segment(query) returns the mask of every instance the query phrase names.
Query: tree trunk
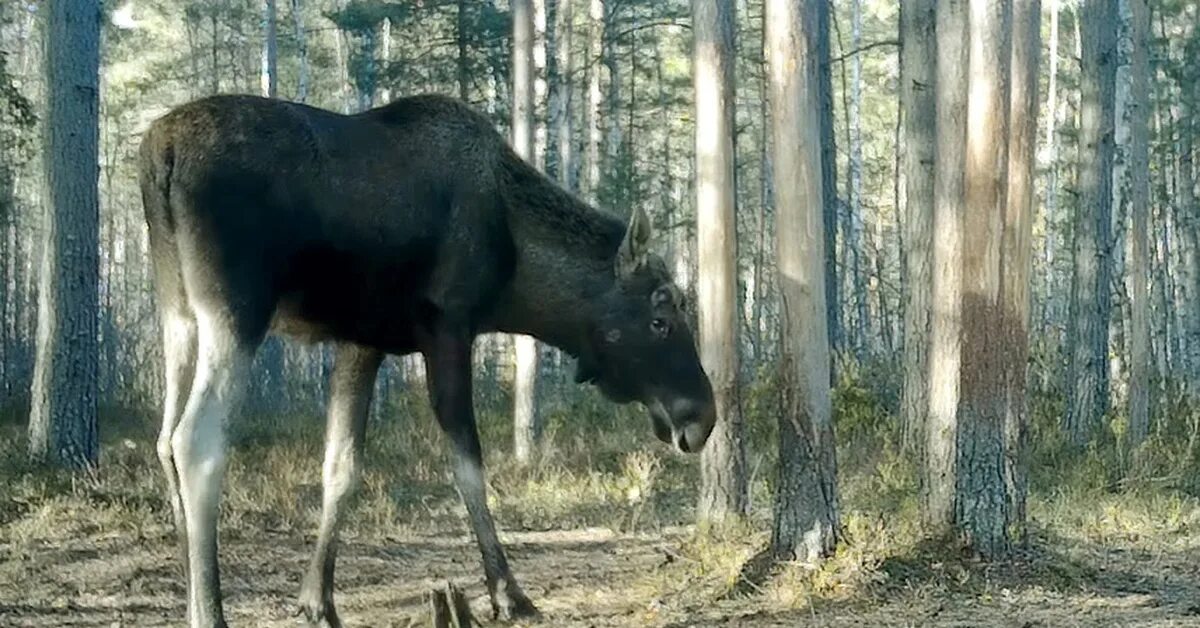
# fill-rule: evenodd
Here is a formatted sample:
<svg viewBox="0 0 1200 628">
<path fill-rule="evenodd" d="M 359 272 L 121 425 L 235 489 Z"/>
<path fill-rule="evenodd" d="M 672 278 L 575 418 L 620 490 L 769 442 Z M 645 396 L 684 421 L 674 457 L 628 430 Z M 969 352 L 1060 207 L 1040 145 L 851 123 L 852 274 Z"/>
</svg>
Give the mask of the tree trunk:
<svg viewBox="0 0 1200 628">
<path fill-rule="evenodd" d="M 905 144 L 902 158 L 905 183 L 906 300 L 904 310 L 904 380 L 902 405 L 903 445 L 910 451 L 919 448 L 928 404 L 927 391 L 927 357 L 930 316 L 931 247 L 934 190 L 935 127 L 936 7 L 935 0 L 914 0 L 901 8 L 902 75 L 901 80 L 901 106 L 903 111 Z"/>
<path fill-rule="evenodd" d="M 277 58 L 277 5 L 276 0 L 264 0 L 263 32 L 264 36 L 262 47 L 261 62 L 260 85 L 262 95 L 274 99 L 277 95 L 278 71 Z"/>
<path fill-rule="evenodd" d="M 1002 242 L 1006 225 L 1013 217 L 1006 205 L 1007 147 L 1010 100 L 1009 67 L 1013 50 L 1010 43 L 1012 5 L 1010 1 L 971 0 L 969 14 L 970 41 L 968 88 L 966 166 L 964 178 L 965 210 L 963 223 L 962 318 L 962 343 L 955 517 L 957 528 L 972 548 L 989 559 L 1005 556 L 1011 548 L 1008 526 L 1012 515 L 1006 487 L 1006 450 L 1005 431 L 1007 386 L 1006 374 L 1017 370 L 1018 351 L 1011 351 L 1010 343 L 1019 342 L 1023 327 L 1010 307 L 1016 299 L 1002 298 L 1003 254 L 1009 250 Z"/>
<path fill-rule="evenodd" d="M 602 140 L 600 123 L 601 87 L 599 64 L 601 55 L 605 13 L 603 0 L 589 0 L 589 10 L 588 55 L 586 61 L 588 72 L 588 84 L 585 117 L 586 130 L 585 147 L 586 175 L 583 180 L 582 190 L 591 200 L 595 201 L 600 181 L 600 148 Z"/>
<path fill-rule="evenodd" d="M 814 44 L 813 54 L 818 65 L 818 77 L 817 82 L 819 95 L 821 146 L 823 215 L 824 223 L 824 269 L 826 318 L 831 350 L 831 384 L 836 375 L 836 355 L 845 350 L 845 336 L 842 324 L 841 272 L 839 272 L 837 253 L 838 213 L 837 180 L 837 160 L 832 80 L 832 63 L 830 57 L 831 22 L 830 18 L 831 2 L 822 0 L 816 3 L 817 26 L 815 36 L 810 41 Z"/>
<path fill-rule="evenodd" d="M 1108 408 L 1107 332 L 1111 311 L 1111 257 L 1109 250 L 1111 226 L 1112 180 L 1116 62 L 1116 0 L 1087 0 L 1082 8 L 1081 124 L 1079 137 L 1078 176 L 1079 200 L 1075 222 L 1074 277 L 1072 288 L 1072 341 L 1069 345 L 1068 394 L 1065 427 L 1073 445 L 1081 447 L 1087 443 Z"/>
<path fill-rule="evenodd" d="M 296 101 L 302 103 L 307 100 L 309 88 L 309 64 L 306 31 L 304 25 L 302 9 L 302 0 L 291 0 L 291 9 L 293 21 L 294 37 L 296 41 L 299 68 L 298 69 L 298 80 L 296 96 Z"/>
<path fill-rule="evenodd" d="M 513 78 L 512 141 L 515 151 L 525 160 L 535 164 L 534 147 L 535 69 L 534 58 L 534 14 L 531 0 L 512 0 L 513 38 L 512 74 Z M 536 417 L 536 385 L 538 352 L 535 339 L 529 336 L 519 335 L 514 337 L 515 374 L 514 379 L 514 455 L 520 463 L 529 463 L 535 451 L 538 431 Z"/>
<path fill-rule="evenodd" d="M 946 532 L 954 522 L 958 431 L 959 378 L 962 348 L 961 294 L 962 248 L 962 221 L 964 214 L 964 184 L 968 50 L 966 0 L 937 0 L 936 30 L 937 54 L 935 85 L 936 110 L 933 230 L 937 235 L 932 244 L 931 311 L 928 360 L 929 408 L 925 426 L 924 465 L 921 481 L 921 501 L 924 521 L 933 536 Z"/>
<path fill-rule="evenodd" d="M 1044 208 L 1044 246 L 1043 281 L 1044 303 L 1041 324 L 1041 330 L 1044 337 L 1058 337 L 1056 323 L 1061 320 L 1057 304 L 1060 292 L 1056 278 L 1055 262 L 1058 251 L 1058 153 L 1057 130 L 1059 107 L 1057 90 L 1058 72 L 1059 18 L 1059 0 L 1048 0 L 1048 11 L 1050 15 L 1049 40 L 1047 47 L 1048 63 L 1048 87 L 1046 100 L 1045 145 L 1040 164 L 1046 173 Z"/>
<path fill-rule="evenodd" d="M 1179 309 L 1183 319 L 1182 342 L 1184 371 L 1181 375 L 1192 395 L 1200 395 L 1200 306 L 1197 302 L 1200 297 L 1200 207 L 1197 207 L 1195 195 L 1195 135 L 1191 132 L 1197 104 L 1191 90 L 1199 76 L 1191 65 L 1197 61 L 1190 59 L 1186 49 L 1182 57 L 1178 114 L 1175 131 L 1178 138 L 1177 202 L 1176 221 L 1180 243 L 1179 251 L 1183 259 L 1181 278 L 1183 303 Z"/>
<path fill-rule="evenodd" d="M 716 523 L 743 517 L 747 511 L 744 427 L 740 410 L 737 299 L 737 240 L 735 211 L 734 142 L 735 87 L 734 82 L 734 5 L 720 0 L 692 0 L 695 107 L 696 195 L 698 271 L 706 280 L 698 283 L 699 338 L 704 369 L 712 381 L 718 421 L 702 454 L 702 482 L 698 512 L 699 520 Z"/>
<path fill-rule="evenodd" d="M 1014 0 L 1012 12 L 1011 81 L 1006 208 L 1002 241 L 1001 292 L 1001 315 L 1011 333 L 1004 341 L 1003 373 L 1006 390 L 1004 426 L 1005 466 L 1010 519 L 1007 528 L 1019 541 L 1024 538 L 1028 467 L 1026 452 L 1028 416 L 1027 394 L 1028 380 L 1029 331 L 1031 315 L 1032 225 L 1035 206 L 1035 157 L 1037 141 L 1038 79 L 1040 44 L 1040 0 Z"/>
<path fill-rule="evenodd" d="M 861 115 L 862 87 L 862 56 L 855 53 L 850 60 L 851 68 L 850 95 L 846 112 L 849 152 L 847 174 L 848 229 L 844 235 L 849 252 L 851 288 L 853 292 L 855 311 L 853 331 L 853 347 L 860 363 L 870 351 L 870 330 L 866 281 L 863 258 L 865 249 L 863 236 L 862 173 L 863 168 Z M 861 45 L 862 20 L 861 0 L 851 0 L 851 50 L 857 50 Z"/>
<path fill-rule="evenodd" d="M 40 285 L 36 360 L 31 392 L 32 401 L 29 429 L 30 457 L 76 468 L 93 467 L 98 463 L 97 402 L 98 352 L 98 135 L 100 8 L 96 0 L 48 0 L 45 4 L 44 70 L 47 108 L 44 120 L 45 214 L 45 243 Z"/>
<path fill-rule="evenodd" d="M 1130 343 L 1129 440 L 1130 447 L 1137 447 L 1149 434 L 1150 338 L 1150 313 L 1148 289 L 1149 264 L 1148 217 L 1151 209 L 1149 183 L 1149 148 L 1148 123 L 1150 111 L 1149 87 L 1149 11 L 1148 0 L 1129 0 L 1131 12 L 1132 55 L 1131 59 L 1132 97 L 1129 120 L 1131 135 L 1129 166 L 1132 172 L 1129 209 L 1131 216 L 1131 258 L 1128 265 L 1131 309 Z"/>
<path fill-rule="evenodd" d="M 574 70 L 572 50 L 573 30 L 573 0 L 556 0 L 555 27 L 555 57 L 557 74 L 554 83 L 554 108 L 552 125 L 557 142 L 557 173 L 559 182 L 569 190 L 575 189 L 572 102 L 573 83 L 572 78 Z"/>
<path fill-rule="evenodd" d="M 456 43 L 457 47 L 456 72 L 459 98 L 464 101 L 468 100 L 470 84 L 470 74 L 468 62 L 468 43 L 467 0 L 458 0 L 456 16 Z"/>
<path fill-rule="evenodd" d="M 816 3 L 799 0 L 766 0 L 766 50 L 770 80 L 771 124 L 776 207 L 778 279 L 783 310 L 780 369 L 783 397 L 779 422 L 779 480 L 777 485 L 771 546 L 773 555 L 812 562 L 832 552 L 840 525 L 836 489 L 836 463 L 831 416 L 828 331 L 826 327 L 822 262 L 824 255 L 818 64 L 812 53 L 819 28 Z"/>
<path fill-rule="evenodd" d="M 547 70 L 547 33 L 546 0 L 532 0 L 533 10 L 533 36 L 534 102 L 532 110 L 534 121 L 532 162 L 540 170 L 545 170 L 548 144 L 547 137 L 547 111 L 548 93 Z"/>
</svg>

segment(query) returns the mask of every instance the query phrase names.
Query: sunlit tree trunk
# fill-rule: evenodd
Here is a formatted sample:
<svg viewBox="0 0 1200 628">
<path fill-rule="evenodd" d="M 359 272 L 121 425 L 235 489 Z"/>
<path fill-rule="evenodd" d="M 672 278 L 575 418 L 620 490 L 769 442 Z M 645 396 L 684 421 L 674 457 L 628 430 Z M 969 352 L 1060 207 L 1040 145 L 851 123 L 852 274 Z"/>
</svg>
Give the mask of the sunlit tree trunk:
<svg viewBox="0 0 1200 628">
<path fill-rule="evenodd" d="M 277 96 L 278 71 L 277 58 L 277 9 L 276 0 L 264 0 L 263 36 L 260 85 L 262 96 L 273 98 Z"/>
<path fill-rule="evenodd" d="M 961 296 L 963 195 L 964 184 L 968 47 L 966 0 L 937 0 L 936 31 L 937 53 L 935 84 L 936 106 L 934 204 L 933 209 L 933 232 L 937 234 L 932 243 L 931 310 L 928 361 L 929 407 L 925 425 L 923 469 L 921 476 L 921 503 L 925 524 L 933 536 L 949 530 L 954 521 L 958 427 L 959 380 L 962 346 Z"/>
<path fill-rule="evenodd" d="M 1174 374 L 1187 384 L 1191 394 L 1200 396 L 1200 293 L 1200 209 L 1197 205 L 1195 194 L 1195 137 L 1192 128 L 1198 105 L 1193 88 L 1200 75 L 1193 66 L 1200 58 L 1188 53 L 1195 46 L 1186 46 L 1182 56 L 1178 103 L 1178 115 L 1175 132 L 1178 139 L 1176 227 L 1180 245 L 1177 249 L 1183 259 L 1182 270 L 1179 276 L 1181 301 L 1179 309 L 1183 323 L 1181 333 L 1183 354 L 1181 362 L 1183 373 Z"/>
<path fill-rule="evenodd" d="M 1005 480 L 1006 458 L 1005 426 L 1007 399 L 1006 374 L 1025 366 L 1015 364 L 1021 352 L 1011 350 L 1010 343 L 1021 341 L 1024 325 L 1016 320 L 1015 300 L 1002 299 L 1003 254 L 1013 248 L 1002 243 L 1006 223 L 1006 187 L 1009 129 L 1012 1 L 1008 0 L 971 0 L 969 12 L 969 47 L 966 165 L 964 179 L 965 205 L 962 246 L 962 354 L 960 384 L 956 506 L 956 527 L 973 549 L 989 559 L 1006 555 L 1011 547 L 1009 528 L 1011 509 Z"/>
<path fill-rule="evenodd" d="M 770 81 L 771 125 L 776 216 L 776 251 L 782 312 L 780 367 L 783 397 L 779 422 L 779 469 L 771 546 L 773 554 L 813 563 L 833 550 L 840 524 L 836 482 L 836 463 L 831 416 L 828 334 L 825 317 L 823 210 L 821 172 L 818 60 L 812 57 L 818 30 L 816 3 L 803 0 L 766 0 L 766 51 Z"/>
<path fill-rule="evenodd" d="M 512 142 L 517 153 L 531 163 L 535 163 L 534 146 L 535 75 L 534 52 L 534 8 L 531 0 L 512 0 L 513 38 L 513 71 Z M 536 407 L 537 351 L 536 341 L 530 336 L 519 335 L 514 338 L 515 373 L 514 378 L 514 455 L 519 462 L 528 463 L 535 453 L 537 437 Z"/>
<path fill-rule="evenodd" d="M 1150 338 L 1150 307 L 1147 285 L 1150 267 L 1147 225 L 1151 208 L 1149 182 L 1149 145 L 1148 122 L 1150 113 L 1149 56 L 1149 0 L 1128 0 L 1131 11 L 1131 53 L 1132 103 L 1129 120 L 1131 135 L 1129 166 L 1132 173 L 1129 210 L 1131 215 L 1131 258 L 1128 265 L 1131 313 L 1130 340 L 1129 443 L 1135 447 L 1149 434 Z"/>
<path fill-rule="evenodd" d="M 573 0 L 556 0 L 555 27 L 555 43 L 554 50 L 556 66 L 556 74 L 554 84 L 552 124 L 557 145 L 557 174 L 559 182 L 568 189 L 574 189 L 574 150 L 572 104 L 573 82 L 572 78 L 574 70 L 572 49 L 573 31 Z"/>
<path fill-rule="evenodd" d="M 304 23 L 302 7 L 302 0 L 291 0 L 291 14 L 293 22 L 293 36 L 296 41 L 298 61 L 298 78 L 295 100 L 302 103 L 308 99 L 310 75 L 306 30 Z"/>
<path fill-rule="evenodd" d="M 905 182 L 905 266 L 904 348 L 903 357 L 904 382 L 901 412 L 904 446 L 911 451 L 919 447 L 927 407 L 927 357 L 930 316 L 931 245 L 934 189 L 935 127 L 936 8 L 935 0 L 914 0 L 901 7 L 901 41 L 903 46 L 901 72 L 901 106 L 903 110 L 905 146 L 902 157 Z"/>
<path fill-rule="evenodd" d="M 1116 62 L 1116 0 L 1086 0 L 1082 8 L 1081 122 L 1079 140 L 1078 173 L 1079 204 L 1075 221 L 1074 274 L 1072 289 L 1072 330 L 1067 385 L 1068 394 L 1065 427 L 1074 446 L 1084 446 L 1108 409 L 1107 331 L 1111 313 L 1111 256 L 1108 250 L 1110 244 Z"/>
<path fill-rule="evenodd" d="M 588 69 L 588 82 L 585 115 L 586 134 L 585 139 L 585 164 L 586 170 L 581 187 L 584 193 L 594 200 L 598 191 L 601 172 L 601 161 L 600 150 L 602 141 L 600 113 L 602 96 L 599 63 L 602 52 L 602 42 L 604 27 L 605 8 L 603 0 L 589 0 L 588 54 L 585 65 Z"/>
<path fill-rule="evenodd" d="M 697 284 L 701 359 L 713 386 L 718 421 L 702 453 L 702 482 L 698 512 L 699 520 L 717 523 L 746 515 L 747 503 L 744 432 L 738 387 L 737 242 L 735 213 L 734 138 L 735 89 L 734 84 L 734 5 L 720 0 L 692 0 L 695 108 L 696 194 L 698 271 L 705 279 Z"/>
<path fill-rule="evenodd" d="M 91 467 L 98 463 L 97 397 L 98 393 L 98 227 L 98 127 L 100 8 L 96 0 L 49 0 L 43 4 L 45 25 L 43 69 L 47 92 L 44 122 L 45 217 L 43 260 L 41 271 L 35 365 L 32 382 L 29 427 L 30 457 L 76 468 Z"/>
<path fill-rule="evenodd" d="M 1032 226 L 1035 207 L 1035 157 L 1037 141 L 1038 81 L 1040 46 L 1040 0 L 1014 0 L 1012 4 L 1012 27 L 1010 99 L 1008 143 L 1008 173 L 1005 216 L 1002 241 L 1001 302 L 1002 329 L 1011 332 L 1002 341 L 1004 380 L 1006 391 L 1004 424 L 1005 476 L 1010 503 L 1008 529 L 1020 540 L 1024 538 L 1025 502 L 1028 480 L 1026 452 L 1028 416 L 1027 392 L 1028 378 L 1029 332 L 1031 317 Z"/>
<path fill-rule="evenodd" d="M 1053 333 L 1057 337 L 1056 326 L 1061 312 L 1056 306 L 1060 297 L 1056 279 L 1055 262 L 1058 251 L 1058 149 L 1057 126 L 1059 113 L 1058 86 L 1059 0 L 1048 0 L 1047 4 L 1050 22 L 1047 49 L 1048 75 L 1043 153 L 1040 160 L 1042 169 L 1046 172 L 1044 207 L 1044 249 L 1043 278 L 1044 306 L 1041 322 L 1041 332 L 1045 338 Z M 1055 369 L 1047 369 L 1047 376 Z"/>
</svg>

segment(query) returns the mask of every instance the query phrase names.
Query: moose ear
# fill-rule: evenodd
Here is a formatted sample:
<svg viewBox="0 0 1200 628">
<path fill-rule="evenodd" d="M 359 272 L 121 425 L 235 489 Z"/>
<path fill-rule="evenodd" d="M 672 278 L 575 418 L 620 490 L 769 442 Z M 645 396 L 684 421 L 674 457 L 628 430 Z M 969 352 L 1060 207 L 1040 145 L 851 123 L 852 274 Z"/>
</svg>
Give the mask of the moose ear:
<svg viewBox="0 0 1200 628">
<path fill-rule="evenodd" d="M 641 207 L 634 210 L 626 233 L 617 254 L 615 271 L 618 277 L 629 277 L 645 264 L 649 255 L 649 243 L 651 235 L 650 221 Z"/>
</svg>

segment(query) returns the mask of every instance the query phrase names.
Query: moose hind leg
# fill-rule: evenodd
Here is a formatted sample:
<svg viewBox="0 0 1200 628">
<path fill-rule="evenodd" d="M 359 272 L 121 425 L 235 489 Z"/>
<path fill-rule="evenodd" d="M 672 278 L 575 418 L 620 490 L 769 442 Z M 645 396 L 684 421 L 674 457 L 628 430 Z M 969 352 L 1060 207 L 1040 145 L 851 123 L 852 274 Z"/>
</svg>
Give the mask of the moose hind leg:
<svg viewBox="0 0 1200 628">
<path fill-rule="evenodd" d="M 383 355 L 377 351 L 352 345 L 338 345 L 332 377 L 323 472 L 323 509 L 316 549 L 302 585 L 300 596 L 300 610 L 311 624 L 325 628 L 338 628 L 341 624 L 335 609 L 333 598 L 338 529 L 351 498 L 359 486 L 366 425 L 375 379 Z"/>
<path fill-rule="evenodd" d="M 455 484 L 466 506 L 472 528 L 481 552 L 487 586 L 495 615 L 502 619 L 538 616 L 538 610 L 522 590 L 510 570 L 504 549 L 497 536 L 493 519 L 487 504 L 482 456 L 472 405 L 471 364 L 471 343 L 469 335 L 438 331 L 424 350 L 427 363 L 430 394 L 439 423 L 450 439 L 454 461 Z"/>
<path fill-rule="evenodd" d="M 197 313 L 197 358 L 194 379 L 186 407 L 171 439 L 175 465 L 178 471 L 182 508 L 187 532 L 189 625 L 193 628 L 225 627 L 222 609 L 217 554 L 217 520 L 226 459 L 225 423 L 231 410 L 243 394 L 254 351 L 253 344 L 242 341 L 223 317 Z"/>
<path fill-rule="evenodd" d="M 182 564 L 186 565 L 187 549 L 186 531 L 178 476 L 172 444 L 172 438 L 188 398 L 195 372 L 196 352 L 196 323 L 191 314 L 178 311 L 167 311 L 163 317 L 164 356 L 165 360 L 165 388 L 162 423 L 157 443 L 157 454 L 165 476 L 168 501 L 172 509 L 173 521 L 183 560 Z"/>
</svg>

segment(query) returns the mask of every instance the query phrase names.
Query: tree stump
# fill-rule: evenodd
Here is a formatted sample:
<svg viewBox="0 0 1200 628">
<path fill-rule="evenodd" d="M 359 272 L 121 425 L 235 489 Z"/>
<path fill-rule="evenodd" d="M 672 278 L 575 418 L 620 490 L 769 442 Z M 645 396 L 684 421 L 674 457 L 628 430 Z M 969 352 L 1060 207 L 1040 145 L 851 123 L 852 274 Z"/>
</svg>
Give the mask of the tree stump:
<svg viewBox="0 0 1200 628">
<path fill-rule="evenodd" d="M 431 627 L 436 628 L 470 628 L 475 625 L 466 599 L 462 592 L 448 581 L 443 589 L 432 589 L 426 596 L 431 616 Z"/>
</svg>

